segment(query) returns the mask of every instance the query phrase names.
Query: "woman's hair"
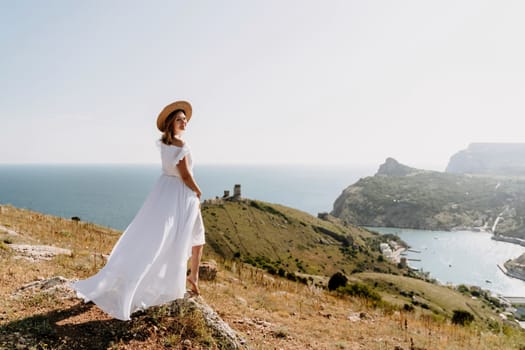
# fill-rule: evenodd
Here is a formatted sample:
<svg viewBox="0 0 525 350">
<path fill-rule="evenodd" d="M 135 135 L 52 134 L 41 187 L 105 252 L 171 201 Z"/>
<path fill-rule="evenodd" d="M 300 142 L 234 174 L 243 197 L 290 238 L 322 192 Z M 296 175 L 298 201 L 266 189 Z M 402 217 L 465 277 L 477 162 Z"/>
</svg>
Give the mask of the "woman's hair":
<svg viewBox="0 0 525 350">
<path fill-rule="evenodd" d="M 169 116 L 165 119 L 164 126 L 164 130 L 163 134 L 161 138 L 161 142 L 167 145 L 172 145 L 174 144 L 173 139 L 174 141 L 174 128 L 173 126 L 176 118 L 175 117 L 178 112 L 182 112 L 185 116 L 185 111 L 181 109 L 177 109 L 168 115 Z"/>
</svg>

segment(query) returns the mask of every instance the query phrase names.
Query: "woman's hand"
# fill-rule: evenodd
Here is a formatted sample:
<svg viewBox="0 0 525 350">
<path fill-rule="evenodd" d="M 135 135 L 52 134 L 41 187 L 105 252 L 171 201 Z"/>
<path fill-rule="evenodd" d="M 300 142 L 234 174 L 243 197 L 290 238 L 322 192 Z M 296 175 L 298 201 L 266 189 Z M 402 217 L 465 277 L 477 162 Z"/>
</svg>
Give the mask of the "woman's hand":
<svg viewBox="0 0 525 350">
<path fill-rule="evenodd" d="M 180 174 L 183 181 L 196 195 L 199 199 L 199 202 L 202 194 L 202 193 L 193 176 L 189 170 L 188 160 L 185 156 L 177 165 Z"/>
</svg>

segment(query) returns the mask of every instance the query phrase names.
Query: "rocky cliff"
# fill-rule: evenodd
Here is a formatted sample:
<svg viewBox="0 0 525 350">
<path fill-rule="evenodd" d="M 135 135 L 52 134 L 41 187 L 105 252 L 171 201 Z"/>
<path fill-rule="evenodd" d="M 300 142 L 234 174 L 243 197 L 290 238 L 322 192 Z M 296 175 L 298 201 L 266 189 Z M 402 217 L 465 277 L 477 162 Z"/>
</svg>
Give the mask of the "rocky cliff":
<svg viewBox="0 0 525 350">
<path fill-rule="evenodd" d="M 380 226 L 436 230 L 477 229 L 490 231 L 494 229 L 496 233 L 518 237 L 525 237 L 525 180 L 519 179 L 464 175 L 421 170 L 408 167 L 390 158 L 381 167 L 375 176 L 364 178 L 345 189 L 335 202 L 332 214 L 346 222 L 362 226 Z"/>
<path fill-rule="evenodd" d="M 452 156 L 446 169 L 447 173 L 460 173 L 497 175 L 510 176 L 525 176 L 525 143 L 473 143 L 468 146 L 468 148 L 457 153 Z"/>
<path fill-rule="evenodd" d="M 422 170 L 410 167 L 399 163 L 393 158 L 387 158 L 385 162 L 379 168 L 375 176 L 403 176 L 412 175 L 423 172 Z"/>
</svg>

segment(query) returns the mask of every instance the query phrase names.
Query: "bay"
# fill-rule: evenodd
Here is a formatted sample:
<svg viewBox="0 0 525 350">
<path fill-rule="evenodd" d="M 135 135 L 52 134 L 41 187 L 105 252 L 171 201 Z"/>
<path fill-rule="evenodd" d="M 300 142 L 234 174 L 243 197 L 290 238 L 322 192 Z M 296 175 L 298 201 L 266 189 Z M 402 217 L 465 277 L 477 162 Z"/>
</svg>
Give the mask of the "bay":
<svg viewBox="0 0 525 350">
<path fill-rule="evenodd" d="M 383 234 L 390 233 L 397 235 L 410 246 L 410 251 L 405 252 L 408 259 L 417 259 L 421 261 L 407 261 L 411 267 L 427 272 L 441 283 L 457 285 L 462 284 L 478 286 L 504 296 L 514 296 L 525 297 L 525 281 L 506 276 L 496 265 L 503 264 L 506 260 L 516 258 L 525 252 L 525 247 L 514 244 L 492 240 L 492 234 L 485 232 L 459 231 L 450 232 L 446 231 L 433 231 L 391 228 L 370 228 Z"/>
</svg>

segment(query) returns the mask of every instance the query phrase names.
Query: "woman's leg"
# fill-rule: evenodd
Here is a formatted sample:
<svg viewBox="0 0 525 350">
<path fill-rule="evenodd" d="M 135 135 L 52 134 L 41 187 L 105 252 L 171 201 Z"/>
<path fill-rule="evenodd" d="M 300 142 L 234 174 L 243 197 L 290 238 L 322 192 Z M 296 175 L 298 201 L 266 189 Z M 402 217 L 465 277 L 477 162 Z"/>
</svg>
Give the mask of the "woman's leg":
<svg viewBox="0 0 525 350">
<path fill-rule="evenodd" d="M 187 280 L 191 285 L 191 289 L 195 294 L 199 295 L 200 291 L 198 287 L 199 269 L 200 262 L 202 255 L 203 249 L 203 245 L 199 245 L 197 246 L 193 246 L 192 249 L 191 263 L 190 274 Z"/>
</svg>

